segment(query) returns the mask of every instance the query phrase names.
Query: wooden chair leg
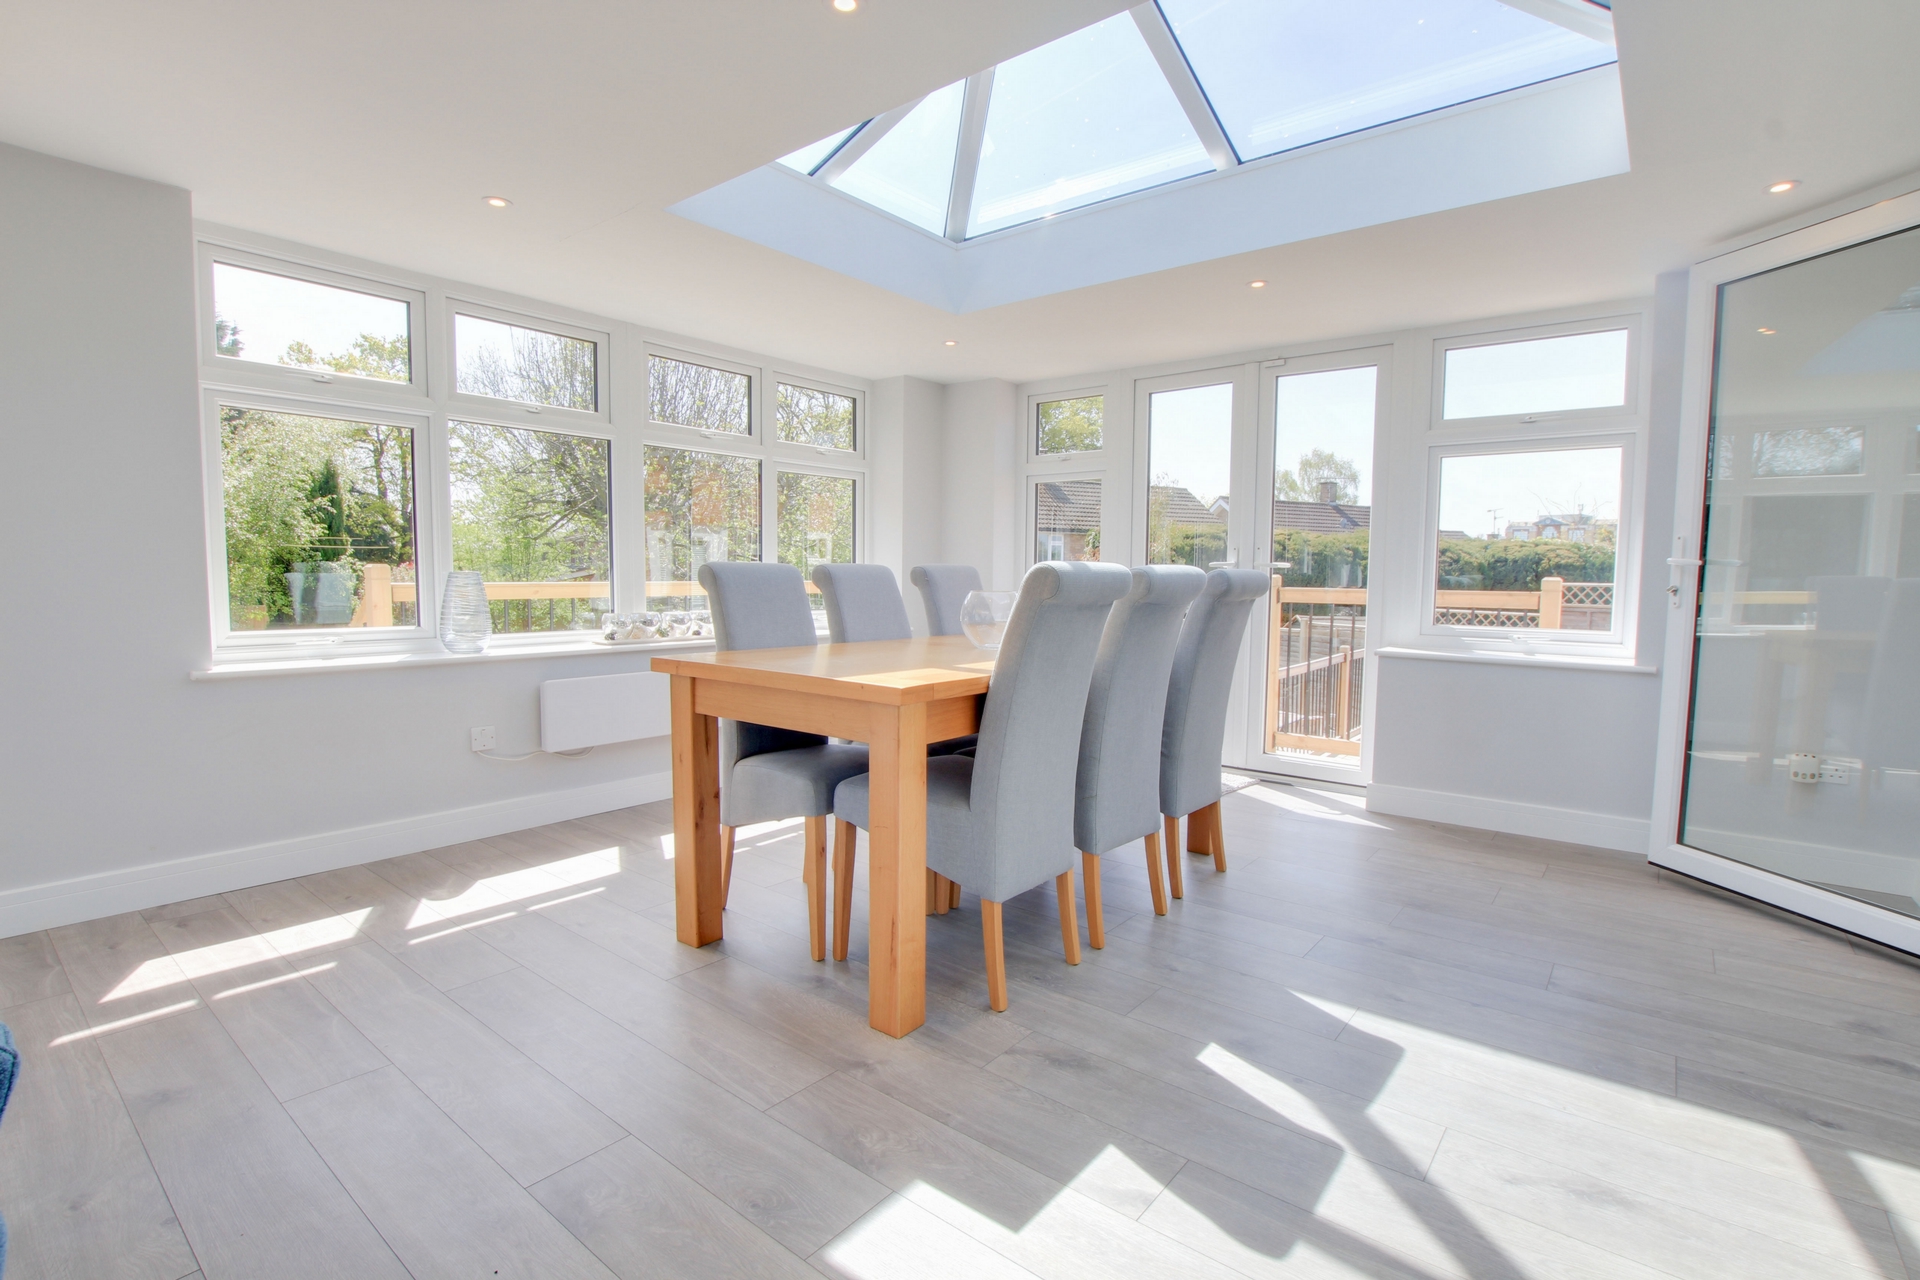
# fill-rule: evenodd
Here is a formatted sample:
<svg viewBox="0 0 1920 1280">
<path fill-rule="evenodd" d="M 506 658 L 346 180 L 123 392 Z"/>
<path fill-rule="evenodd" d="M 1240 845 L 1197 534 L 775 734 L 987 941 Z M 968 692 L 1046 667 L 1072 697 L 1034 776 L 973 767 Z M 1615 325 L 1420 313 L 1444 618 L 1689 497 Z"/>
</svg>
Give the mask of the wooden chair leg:
<svg viewBox="0 0 1920 1280">
<path fill-rule="evenodd" d="M 722 891 L 722 904 L 724 908 L 730 894 L 730 883 L 735 841 L 735 828 L 730 826 L 722 826 L 720 829 L 721 841 Z"/>
<path fill-rule="evenodd" d="M 1176 899 L 1183 898 L 1183 883 L 1182 860 L 1179 852 L 1180 846 L 1179 818 L 1172 816 L 1164 816 L 1164 852 L 1171 896 Z"/>
<path fill-rule="evenodd" d="M 1210 852 L 1208 841 L 1208 828 L 1205 818 L 1205 808 L 1196 810 L 1187 816 L 1187 830 L 1186 851 L 1195 854 L 1206 854 Z"/>
<path fill-rule="evenodd" d="M 930 916 L 936 913 L 936 891 L 940 877 L 928 867 L 925 872 L 926 881 L 925 888 L 925 914 Z"/>
<path fill-rule="evenodd" d="M 957 910 L 961 907 L 962 887 L 958 881 L 949 881 L 950 891 L 950 909 Z"/>
<path fill-rule="evenodd" d="M 1101 891 L 1101 864 L 1099 855 L 1082 851 L 1082 864 L 1089 944 L 1094 949 L 1104 949 L 1104 921 Z"/>
<path fill-rule="evenodd" d="M 1065 958 L 1068 965 L 1078 965 L 1081 960 L 1081 952 L 1077 910 L 1074 887 L 1074 874 L 1071 868 L 1056 877 L 1056 884 Z"/>
<path fill-rule="evenodd" d="M 990 1008 L 996 1012 L 1005 1011 L 1008 1005 L 1001 903 L 982 900 L 981 909 L 984 948 L 988 981 Z"/>
<path fill-rule="evenodd" d="M 1209 807 L 1209 844 L 1216 871 L 1223 873 L 1226 869 L 1222 807 L 1221 803 L 1217 801 Z"/>
<path fill-rule="evenodd" d="M 857 829 L 851 822 L 838 821 L 836 825 L 834 856 L 835 905 L 833 950 L 834 959 L 843 961 L 847 958 L 850 932 L 851 908 L 854 884 Z"/>
<path fill-rule="evenodd" d="M 1155 915 L 1166 915 L 1168 910 L 1167 891 L 1161 864 L 1161 841 L 1159 833 L 1150 833 L 1145 837 L 1146 859 L 1153 908 Z M 1178 836 L 1169 836 L 1170 841 Z"/>
<path fill-rule="evenodd" d="M 827 952 L 826 881 L 827 816 L 809 816 L 805 820 L 805 861 L 803 878 L 806 884 L 809 921 L 809 936 L 812 958 L 816 961 L 825 960 Z"/>
</svg>

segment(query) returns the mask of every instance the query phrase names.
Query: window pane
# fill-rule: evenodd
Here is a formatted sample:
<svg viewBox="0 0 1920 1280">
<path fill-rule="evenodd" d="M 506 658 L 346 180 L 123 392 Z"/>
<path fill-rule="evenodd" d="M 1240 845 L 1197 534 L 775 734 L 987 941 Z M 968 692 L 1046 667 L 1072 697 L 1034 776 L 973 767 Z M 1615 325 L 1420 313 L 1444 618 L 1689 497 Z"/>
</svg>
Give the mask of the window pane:
<svg viewBox="0 0 1920 1280">
<path fill-rule="evenodd" d="M 710 430 L 745 434 L 750 431 L 750 378 L 746 375 L 654 355 L 649 361 L 650 410 L 653 421 Z"/>
<path fill-rule="evenodd" d="M 216 351 L 219 355 L 243 360 L 400 382 L 410 381 L 409 307 L 404 301 L 216 262 L 213 266 Z"/>
<path fill-rule="evenodd" d="M 968 235 L 977 235 L 1214 169 L 1131 15 L 1124 12 L 1001 64 L 995 74 Z"/>
<path fill-rule="evenodd" d="M 814 566 L 825 563 L 850 563 L 855 561 L 855 483 L 854 479 L 782 471 L 777 474 L 778 559 L 799 569 L 809 580 Z M 824 606 L 815 596 L 816 610 Z"/>
<path fill-rule="evenodd" d="M 1349 764 L 1357 763 L 1361 748 L 1368 609 L 1371 491 L 1377 368 L 1367 366 L 1277 376 L 1275 380 L 1274 481 L 1271 558 L 1274 613 L 1270 617 L 1266 703 L 1267 752 L 1275 754 L 1300 753 Z"/>
<path fill-rule="evenodd" d="M 777 386 L 777 430 L 780 441 L 848 451 L 855 450 L 855 400 L 851 397 L 782 383 Z"/>
<path fill-rule="evenodd" d="M 860 126 L 854 126 L 781 157 L 777 163 L 801 173 L 809 175 L 836 151 Z"/>
<path fill-rule="evenodd" d="M 1059 453 L 1101 450 L 1103 437 L 1104 396 L 1091 396 L 1080 398 L 1043 402 L 1038 405 L 1036 447 L 1038 453 Z"/>
<path fill-rule="evenodd" d="M 465 315 L 455 314 L 457 390 L 462 393 L 543 405 L 592 411 L 596 408 L 596 342 Z"/>
<path fill-rule="evenodd" d="M 1864 462 L 1864 428 L 1856 426 L 1802 428 L 1755 432 L 1753 444 L 1753 474 L 1757 477 L 1782 477 L 1862 474 Z"/>
<path fill-rule="evenodd" d="M 1201 568 L 1226 559 L 1227 507 L 1230 479 L 1232 383 L 1152 393 L 1149 398 L 1149 496 L 1147 562 L 1191 564 Z"/>
<path fill-rule="evenodd" d="M 1445 354 L 1443 418 L 1458 419 L 1555 412 L 1625 405 L 1629 332 L 1623 329 L 1452 349 Z"/>
<path fill-rule="evenodd" d="M 696 584 L 698 567 L 710 561 L 754 561 L 760 559 L 761 472 L 758 460 L 697 451 L 646 446 L 647 609 L 651 610 L 705 611 L 705 597 Z"/>
<path fill-rule="evenodd" d="M 609 441 L 557 433 L 455 421 L 449 423 L 449 464 L 451 472 L 453 568 L 480 571 L 486 580 L 494 630 L 503 632 L 561 630 L 593 627 L 600 613 L 611 608 Z"/>
<path fill-rule="evenodd" d="M 1623 450 L 1614 447 L 1447 457 L 1441 461 L 1435 623 L 1444 625 L 1551 630 L 1612 630 Z"/>
<path fill-rule="evenodd" d="M 221 406 L 222 470 L 230 625 L 234 631 L 288 628 L 416 625 L 414 466 L 412 430 L 402 427 Z"/>
<path fill-rule="evenodd" d="M 1034 486 L 1034 561 L 1098 561 L 1100 557 L 1102 506 L 1102 482 L 1099 478 L 1061 481 L 1041 481 Z"/>
<path fill-rule="evenodd" d="M 846 194 L 871 204 L 937 235 L 944 235 L 966 82 L 958 81 L 931 94 L 832 183 Z"/>
<path fill-rule="evenodd" d="M 1615 61 L 1614 48 L 1496 0 L 1378 0 L 1362 5 L 1326 4 L 1323 0 L 1161 0 L 1161 7 L 1240 157 L 1253 159 Z"/>
</svg>

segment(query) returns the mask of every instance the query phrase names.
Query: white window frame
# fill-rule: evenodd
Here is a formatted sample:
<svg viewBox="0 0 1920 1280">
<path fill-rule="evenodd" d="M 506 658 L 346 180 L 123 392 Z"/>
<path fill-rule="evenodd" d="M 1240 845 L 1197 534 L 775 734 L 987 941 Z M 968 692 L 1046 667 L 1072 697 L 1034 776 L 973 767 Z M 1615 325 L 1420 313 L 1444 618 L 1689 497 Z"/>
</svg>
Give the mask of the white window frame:
<svg viewBox="0 0 1920 1280">
<path fill-rule="evenodd" d="M 1024 515 L 1025 561 L 1028 567 L 1041 562 L 1037 550 L 1037 489 L 1040 484 L 1092 480 L 1101 482 L 1101 562 L 1108 562 L 1108 549 L 1106 540 L 1107 516 L 1111 494 L 1111 482 L 1107 470 L 1086 468 L 1066 470 L 1043 467 L 1028 472 L 1025 477 Z M 1063 456 L 1086 458 L 1093 456 L 1090 452 Z M 1074 397 L 1057 397 L 1049 395 L 1040 399 L 1049 400 Z"/>
<path fill-rule="evenodd" d="M 643 345 L 641 388 L 647 399 L 640 413 L 648 432 L 664 440 L 671 438 L 706 443 L 686 445 L 693 448 L 713 446 L 724 452 L 750 452 L 763 457 L 766 451 L 767 393 L 767 371 L 764 367 L 717 355 L 648 342 Z M 659 421 L 651 417 L 651 362 L 655 356 L 741 375 L 748 378 L 748 429 L 744 432 L 721 431 Z"/>
<path fill-rule="evenodd" d="M 511 310 L 474 301 L 458 294 L 446 297 L 443 320 L 448 370 L 447 402 L 450 416 L 471 420 L 474 415 L 499 417 L 503 414 L 559 423 L 598 424 L 603 430 L 612 420 L 608 371 L 611 341 L 609 333 L 545 315 Z M 458 391 L 456 324 L 461 315 L 596 344 L 595 393 L 596 409 L 590 412 L 561 406 L 549 406 Z"/>
<path fill-rule="evenodd" d="M 1451 335 L 1434 340 L 1430 400 L 1431 425 L 1435 431 L 1472 431 L 1504 428 L 1523 429 L 1537 425 L 1557 425 L 1612 418 L 1635 412 L 1642 401 L 1643 317 L 1636 312 L 1520 328 Z M 1447 353 L 1453 350 L 1619 330 L 1627 330 L 1626 378 L 1623 404 L 1555 411 L 1449 419 L 1443 418 Z"/>
<path fill-rule="evenodd" d="M 865 392 L 816 375 L 796 373 L 777 366 L 766 369 L 764 379 L 765 408 L 759 419 L 765 426 L 763 433 L 770 455 L 788 459 L 811 459 L 826 467 L 864 464 L 867 457 L 867 400 Z M 853 401 L 854 447 L 850 450 L 779 440 L 778 435 L 778 392 L 781 385 L 846 397 Z"/>
<path fill-rule="evenodd" d="M 278 391 L 295 396 L 336 394 L 355 400 L 419 403 L 430 396 L 429 309 L 426 290 L 388 278 L 325 267 L 302 259 L 272 256 L 204 235 L 199 238 L 196 277 L 199 312 L 199 346 L 204 383 Z M 402 302 L 408 306 L 409 336 L 409 382 L 401 382 L 298 368 L 220 355 L 215 348 L 214 264 L 218 263 Z"/>
<path fill-rule="evenodd" d="M 760 559 L 778 559 L 778 471 L 827 474 L 855 481 L 855 555 L 865 562 L 870 552 L 869 384 L 858 378 L 699 343 L 479 288 L 406 273 L 207 224 L 196 224 L 196 233 L 210 626 L 214 664 L 259 663 L 273 668 L 350 655 L 445 656 L 437 637 L 437 605 L 452 552 L 448 425 L 453 420 L 606 439 L 610 449 L 612 585 L 615 611 L 644 609 L 646 572 L 645 447 L 654 446 L 753 459 L 761 475 Z M 226 590 L 225 517 L 218 407 L 224 404 L 410 427 L 415 433 L 415 559 L 419 581 L 418 626 L 392 629 L 338 628 L 232 632 Z M 216 261 L 405 301 L 409 305 L 410 382 L 402 384 L 218 357 L 213 348 L 212 263 Z M 596 342 L 597 409 L 594 413 L 457 393 L 453 318 L 456 312 Z M 654 354 L 748 376 L 748 433 L 713 432 L 651 421 L 648 379 Z M 774 388 L 782 381 L 854 398 L 856 450 L 830 450 L 769 440 Z M 497 633 L 486 651 L 499 656 L 552 650 L 593 651 L 594 632 Z"/>
<path fill-rule="evenodd" d="M 1052 468 L 1064 466 L 1075 468 L 1104 465 L 1112 450 L 1112 416 L 1108 410 L 1108 403 L 1111 399 L 1110 387 L 1099 385 L 1066 390 L 1027 394 L 1025 398 L 1024 434 L 1026 459 L 1029 467 Z M 1100 449 L 1057 452 L 1042 452 L 1038 446 L 1038 410 L 1042 404 L 1096 397 L 1103 399 L 1102 430 L 1102 444 Z"/>
<path fill-rule="evenodd" d="M 357 651 L 407 651 L 437 635 L 437 592 L 425 588 L 440 581 L 442 559 L 431 539 L 430 501 L 437 506 L 440 489 L 430 478 L 437 423 L 422 411 L 315 398 L 304 398 L 243 387 L 205 386 L 202 391 L 203 467 L 208 502 L 206 507 L 210 622 L 216 652 L 258 657 L 341 652 L 347 646 Z M 222 406 L 404 427 L 414 431 L 414 533 L 416 580 L 416 623 L 413 627 L 284 629 L 279 631 L 234 630 L 231 626 L 225 535 L 224 475 L 220 417 Z M 444 436 L 438 453 L 444 458 Z"/>
<path fill-rule="evenodd" d="M 1245 449 L 1242 440 L 1251 440 L 1242 420 L 1258 412 L 1257 364 L 1230 363 L 1134 380 L 1134 465 L 1129 500 L 1133 519 L 1132 564 L 1148 564 L 1150 488 L 1153 482 L 1151 462 L 1151 398 L 1156 393 L 1231 384 L 1233 390 L 1229 434 L 1230 459 L 1229 496 L 1233 487 L 1231 481 L 1252 460 L 1253 452 Z M 1230 512 L 1225 528 L 1225 563 L 1235 566 L 1254 562 L 1242 560 L 1243 543 L 1250 541 L 1247 514 Z"/>
</svg>

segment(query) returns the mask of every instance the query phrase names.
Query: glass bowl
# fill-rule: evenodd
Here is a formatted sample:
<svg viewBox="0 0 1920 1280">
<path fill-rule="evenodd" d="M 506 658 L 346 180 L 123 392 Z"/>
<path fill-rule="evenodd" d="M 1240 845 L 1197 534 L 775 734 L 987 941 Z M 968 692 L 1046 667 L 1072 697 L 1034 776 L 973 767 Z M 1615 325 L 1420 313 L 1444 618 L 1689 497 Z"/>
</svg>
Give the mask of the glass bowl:
<svg viewBox="0 0 1920 1280">
<path fill-rule="evenodd" d="M 976 647 L 989 651 L 998 651 L 1018 593 L 976 590 L 969 593 L 961 607 L 961 627 L 968 638 Z"/>
</svg>

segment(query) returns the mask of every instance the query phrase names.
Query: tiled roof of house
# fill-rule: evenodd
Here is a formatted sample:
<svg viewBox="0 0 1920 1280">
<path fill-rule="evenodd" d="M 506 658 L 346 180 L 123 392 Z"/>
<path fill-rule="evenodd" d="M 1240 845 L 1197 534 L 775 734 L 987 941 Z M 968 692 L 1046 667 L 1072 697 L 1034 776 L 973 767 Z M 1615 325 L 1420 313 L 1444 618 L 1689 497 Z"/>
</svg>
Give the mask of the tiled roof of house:
<svg viewBox="0 0 1920 1280">
<path fill-rule="evenodd" d="M 1185 487 L 1156 485 L 1150 487 L 1150 518 L 1159 519 L 1182 525 L 1217 526 L 1225 523 L 1224 519 L 1204 505 Z"/>
<path fill-rule="evenodd" d="M 1096 479 L 1066 481 L 1043 481 L 1036 486 L 1036 530 L 1044 532 L 1083 532 L 1099 528 L 1101 520 L 1101 482 Z"/>
<path fill-rule="evenodd" d="M 1276 530 L 1293 529 L 1315 532 L 1338 533 L 1368 528 L 1370 523 L 1370 507 L 1361 505 L 1276 500 L 1273 505 L 1273 525 Z"/>
</svg>

